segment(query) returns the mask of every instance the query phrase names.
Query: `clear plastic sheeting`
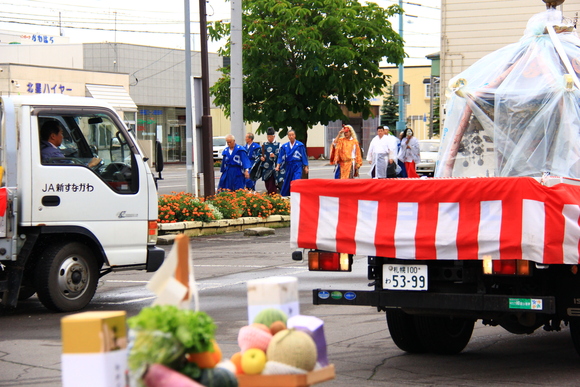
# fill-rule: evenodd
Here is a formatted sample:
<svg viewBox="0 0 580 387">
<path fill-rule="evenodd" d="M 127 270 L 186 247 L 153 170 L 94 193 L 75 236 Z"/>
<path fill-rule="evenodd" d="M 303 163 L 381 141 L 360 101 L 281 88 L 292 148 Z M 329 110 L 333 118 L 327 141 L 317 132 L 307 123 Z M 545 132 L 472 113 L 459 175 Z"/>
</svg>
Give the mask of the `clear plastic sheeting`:
<svg viewBox="0 0 580 387">
<path fill-rule="evenodd" d="M 435 173 L 435 177 L 464 176 L 541 176 L 546 173 L 558 176 L 580 178 L 580 95 L 578 77 L 580 73 L 580 40 L 572 26 L 564 21 L 560 10 L 550 9 L 531 18 L 521 40 L 517 43 L 509 45 L 486 56 L 448 82 L 447 116 L 443 129 L 439 160 Z"/>
</svg>

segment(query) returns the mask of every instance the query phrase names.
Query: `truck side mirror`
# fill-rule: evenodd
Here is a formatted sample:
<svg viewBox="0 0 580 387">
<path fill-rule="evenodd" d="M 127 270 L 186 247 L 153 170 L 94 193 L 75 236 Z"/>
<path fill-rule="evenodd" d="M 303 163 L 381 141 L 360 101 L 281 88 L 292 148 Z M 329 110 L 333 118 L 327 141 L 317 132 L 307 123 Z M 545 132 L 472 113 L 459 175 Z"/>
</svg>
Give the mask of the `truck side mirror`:
<svg viewBox="0 0 580 387">
<path fill-rule="evenodd" d="M 158 186 L 157 181 L 159 180 L 163 180 L 161 173 L 163 171 L 164 165 L 163 157 L 162 148 L 161 142 L 157 140 L 156 142 L 155 155 L 155 167 L 157 174 L 158 172 L 158 177 L 154 178 L 156 187 L 158 190 Z"/>
<path fill-rule="evenodd" d="M 156 143 L 155 162 L 156 168 L 156 172 L 160 173 L 161 172 L 163 171 L 164 165 L 163 155 L 161 142 L 157 140 Z"/>
</svg>

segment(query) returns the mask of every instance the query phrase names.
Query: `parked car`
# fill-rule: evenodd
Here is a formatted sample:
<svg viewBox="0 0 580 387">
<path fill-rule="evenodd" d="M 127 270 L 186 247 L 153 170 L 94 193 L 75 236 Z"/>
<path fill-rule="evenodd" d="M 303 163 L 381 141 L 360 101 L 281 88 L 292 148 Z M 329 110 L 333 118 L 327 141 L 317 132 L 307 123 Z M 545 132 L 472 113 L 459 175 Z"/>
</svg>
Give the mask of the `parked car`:
<svg viewBox="0 0 580 387">
<path fill-rule="evenodd" d="M 225 136 L 219 136 L 217 137 L 213 137 L 213 157 L 214 161 L 223 159 L 222 153 L 226 146 L 227 146 Z"/>
<path fill-rule="evenodd" d="M 419 140 L 420 148 L 420 154 L 421 162 L 416 165 L 416 171 L 418 175 L 432 176 L 434 175 L 435 167 L 438 157 L 439 148 L 440 144 L 440 140 Z"/>
</svg>

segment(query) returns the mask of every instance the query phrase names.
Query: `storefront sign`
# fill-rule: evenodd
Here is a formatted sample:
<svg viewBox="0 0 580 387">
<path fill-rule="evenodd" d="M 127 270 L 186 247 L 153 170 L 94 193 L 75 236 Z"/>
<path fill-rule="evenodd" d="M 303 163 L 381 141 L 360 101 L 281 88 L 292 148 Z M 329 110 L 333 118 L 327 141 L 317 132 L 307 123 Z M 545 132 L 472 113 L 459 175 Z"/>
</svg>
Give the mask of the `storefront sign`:
<svg viewBox="0 0 580 387">
<path fill-rule="evenodd" d="M 45 35 L 38 34 L 35 34 L 31 35 L 21 35 L 20 38 L 22 39 L 26 39 L 34 41 L 32 42 L 47 44 L 51 44 L 55 43 L 54 41 L 54 37 Z"/>
<path fill-rule="evenodd" d="M 145 115 L 163 115 L 163 110 L 153 110 L 143 109 L 139 111 L 140 114 Z"/>
<path fill-rule="evenodd" d="M 56 94 L 57 93 L 64 94 L 65 91 L 69 92 L 72 91 L 72 88 L 68 88 L 61 84 L 53 84 L 36 82 L 36 83 L 29 82 L 27 85 L 27 91 L 30 93 L 35 93 L 39 94 L 44 93 L 52 93 Z"/>
</svg>

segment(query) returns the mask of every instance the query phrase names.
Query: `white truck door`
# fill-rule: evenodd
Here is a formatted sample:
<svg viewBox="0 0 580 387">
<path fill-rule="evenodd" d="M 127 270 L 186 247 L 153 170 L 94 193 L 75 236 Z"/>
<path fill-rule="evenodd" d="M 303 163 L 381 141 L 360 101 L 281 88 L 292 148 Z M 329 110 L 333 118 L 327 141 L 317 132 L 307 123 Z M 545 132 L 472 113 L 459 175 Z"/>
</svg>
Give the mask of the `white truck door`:
<svg viewBox="0 0 580 387">
<path fill-rule="evenodd" d="M 147 169 L 137 146 L 114 112 L 105 108 L 68 108 L 36 108 L 30 118 L 32 131 L 30 135 L 32 145 L 31 160 L 33 170 L 31 188 L 32 205 L 29 214 L 23 213 L 23 221 L 29 220 L 31 226 L 75 226 L 83 228 L 92 233 L 102 245 L 111 266 L 145 264 L 147 248 L 148 202 L 157 198 L 149 198 Z M 55 126 L 62 128 L 62 141 L 54 146 L 45 133 Z M 101 161 L 94 166 L 97 157 Z"/>
</svg>

